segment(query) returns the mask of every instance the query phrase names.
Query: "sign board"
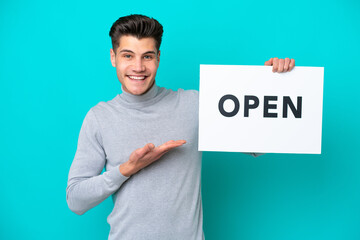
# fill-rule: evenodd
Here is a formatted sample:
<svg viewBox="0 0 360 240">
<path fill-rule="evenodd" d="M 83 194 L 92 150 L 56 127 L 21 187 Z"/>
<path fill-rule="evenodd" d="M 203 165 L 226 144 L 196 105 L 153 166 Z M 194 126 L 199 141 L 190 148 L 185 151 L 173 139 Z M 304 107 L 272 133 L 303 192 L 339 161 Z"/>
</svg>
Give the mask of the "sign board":
<svg viewBox="0 0 360 240">
<path fill-rule="evenodd" d="M 292 71 L 284 73 L 272 73 L 272 66 L 246 66 L 224 65 L 200 65 L 199 128 L 199 151 L 253 152 L 262 153 L 300 153 L 321 154 L 323 86 L 324 67 L 302 67 L 296 66 Z"/>
</svg>

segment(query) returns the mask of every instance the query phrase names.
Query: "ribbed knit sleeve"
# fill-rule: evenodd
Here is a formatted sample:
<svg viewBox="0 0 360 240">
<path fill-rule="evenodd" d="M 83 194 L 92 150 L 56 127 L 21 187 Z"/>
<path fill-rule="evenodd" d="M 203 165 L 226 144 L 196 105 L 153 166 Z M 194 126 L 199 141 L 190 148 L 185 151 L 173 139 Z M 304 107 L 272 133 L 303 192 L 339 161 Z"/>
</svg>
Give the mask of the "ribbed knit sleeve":
<svg viewBox="0 0 360 240">
<path fill-rule="evenodd" d="M 100 128 L 93 110 L 90 110 L 87 114 L 83 122 L 80 132 L 77 149 L 73 162 L 70 169 L 66 191 L 66 198 L 69 208 L 75 213 L 81 215 L 103 201 L 117 190 L 128 178 L 122 175 L 119 170 L 119 165 L 101 174 L 106 162 L 106 155 L 104 150 Z"/>
</svg>

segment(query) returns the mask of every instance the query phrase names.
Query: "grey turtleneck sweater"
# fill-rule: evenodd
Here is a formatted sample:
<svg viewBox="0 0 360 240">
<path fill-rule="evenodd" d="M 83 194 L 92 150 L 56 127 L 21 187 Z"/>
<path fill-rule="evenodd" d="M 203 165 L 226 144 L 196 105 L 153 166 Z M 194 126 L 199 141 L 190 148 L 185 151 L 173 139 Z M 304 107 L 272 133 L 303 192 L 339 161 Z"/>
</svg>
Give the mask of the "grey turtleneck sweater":
<svg viewBox="0 0 360 240">
<path fill-rule="evenodd" d="M 82 214 L 112 195 L 114 207 L 107 220 L 111 227 L 109 239 L 129 239 L 174 240 L 178 239 L 195 240 L 203 239 L 203 225 L 200 187 L 201 165 L 201 153 L 197 151 L 198 131 L 198 91 L 174 91 L 159 87 L 155 85 L 144 95 L 137 96 L 124 92 L 108 102 L 102 102 L 90 109 L 85 118 L 80 132 L 76 154 L 70 169 L 66 192 L 69 209 L 78 214 Z M 119 170 L 119 165 L 127 161 L 132 152 L 148 143 L 153 143 L 157 146 L 171 140 L 183 140 L 188 141 L 185 145 L 172 150 L 155 162 L 128 178 L 122 175 Z M 101 174 L 105 165 L 106 171 Z"/>
</svg>

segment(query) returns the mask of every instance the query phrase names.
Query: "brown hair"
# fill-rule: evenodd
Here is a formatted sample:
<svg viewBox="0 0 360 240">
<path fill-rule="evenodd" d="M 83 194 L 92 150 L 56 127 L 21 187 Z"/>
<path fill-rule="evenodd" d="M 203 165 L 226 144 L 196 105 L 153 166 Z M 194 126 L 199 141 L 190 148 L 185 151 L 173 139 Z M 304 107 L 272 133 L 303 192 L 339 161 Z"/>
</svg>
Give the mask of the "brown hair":
<svg viewBox="0 0 360 240">
<path fill-rule="evenodd" d="M 154 38 L 156 42 L 156 47 L 158 51 L 160 47 L 162 39 L 163 31 L 163 27 L 156 19 L 150 18 L 143 15 L 136 14 L 132 15 L 121 17 L 116 21 L 113 24 L 110 30 L 109 35 L 111 37 L 113 50 L 116 52 L 116 50 L 119 46 L 119 41 L 121 36 L 128 35 L 133 36 L 139 39 L 144 38 Z"/>
</svg>

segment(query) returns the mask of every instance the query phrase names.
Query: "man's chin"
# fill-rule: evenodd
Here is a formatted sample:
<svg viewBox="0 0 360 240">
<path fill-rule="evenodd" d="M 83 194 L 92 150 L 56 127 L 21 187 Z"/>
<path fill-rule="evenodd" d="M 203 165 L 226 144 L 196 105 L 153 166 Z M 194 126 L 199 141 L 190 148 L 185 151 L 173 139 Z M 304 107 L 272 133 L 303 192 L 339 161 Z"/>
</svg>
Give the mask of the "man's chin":
<svg viewBox="0 0 360 240">
<path fill-rule="evenodd" d="M 128 87 L 124 87 L 126 85 L 123 85 L 123 88 L 124 91 L 133 95 L 140 95 L 144 94 L 149 91 L 152 87 L 154 85 L 155 81 L 151 82 L 153 83 L 146 83 L 143 85 L 133 85 Z"/>
<path fill-rule="evenodd" d="M 146 93 L 150 88 L 149 86 L 148 88 L 138 89 L 132 89 L 129 91 L 126 92 L 133 94 L 131 95 L 142 95 Z"/>
</svg>

